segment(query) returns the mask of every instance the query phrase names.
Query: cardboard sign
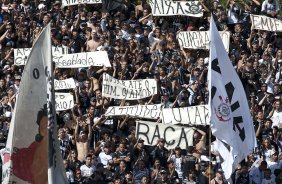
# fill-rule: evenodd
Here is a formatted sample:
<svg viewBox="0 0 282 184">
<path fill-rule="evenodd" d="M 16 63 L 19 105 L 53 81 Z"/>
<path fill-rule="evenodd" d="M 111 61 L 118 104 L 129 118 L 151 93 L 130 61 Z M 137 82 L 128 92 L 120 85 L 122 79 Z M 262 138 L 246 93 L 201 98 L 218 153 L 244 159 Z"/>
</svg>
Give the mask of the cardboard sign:
<svg viewBox="0 0 282 184">
<path fill-rule="evenodd" d="M 82 4 L 95 4 L 102 3 L 102 0 L 62 0 L 62 6 L 68 6 Z"/>
<path fill-rule="evenodd" d="M 208 49 L 210 48 L 209 45 L 210 40 L 209 35 L 209 31 L 184 31 L 179 33 L 178 33 L 177 37 L 179 45 L 182 47 L 186 48 L 199 49 Z M 229 51 L 230 36 L 230 32 L 226 31 L 221 31 L 219 32 L 223 42 L 226 51 Z"/>
<path fill-rule="evenodd" d="M 72 94 L 68 93 L 55 93 L 55 97 L 56 105 L 55 104 L 56 111 L 62 111 L 70 109 L 74 107 L 74 99 Z"/>
<path fill-rule="evenodd" d="M 193 146 L 193 137 L 194 131 L 192 128 L 173 125 L 166 125 L 154 122 L 142 121 L 137 121 L 136 130 L 136 139 L 140 138 L 144 140 L 144 144 L 146 145 L 150 145 L 152 146 L 157 144 L 158 139 L 163 138 L 165 141 L 165 147 L 168 149 L 173 149 L 177 146 L 178 146 L 183 149 L 185 149 L 189 146 Z"/>
<path fill-rule="evenodd" d="M 197 106 L 193 106 L 181 108 L 163 108 L 162 111 L 162 122 L 165 124 L 179 124 L 198 125 L 209 125 L 210 123 L 209 117 L 209 113 L 207 105 L 201 105 Z"/>
<path fill-rule="evenodd" d="M 202 7 L 199 1 L 180 1 L 160 0 L 151 0 L 150 3 L 150 4 L 152 11 L 153 16 L 166 16 L 181 15 L 195 17 L 202 17 L 203 15 Z"/>
<path fill-rule="evenodd" d="M 116 79 L 105 73 L 103 75 L 102 94 L 104 97 L 108 97 L 118 99 L 132 100 L 143 99 L 151 96 L 155 94 L 157 94 L 157 81 L 154 79 L 131 80 L 120 80 Z"/>
<path fill-rule="evenodd" d="M 159 118 L 161 113 L 161 109 L 162 105 L 160 104 L 157 104 L 153 105 L 145 105 L 127 106 L 113 106 L 108 108 L 105 114 L 105 116 L 119 116 L 128 115 L 134 117 L 144 118 L 151 119 L 157 119 Z"/>
<path fill-rule="evenodd" d="M 79 53 L 69 54 L 58 56 L 58 58 L 55 62 L 57 68 L 81 68 L 93 66 L 102 66 L 111 67 L 110 61 L 109 60 L 108 55 L 106 51 L 97 51 L 93 52 L 89 52 Z"/>
<path fill-rule="evenodd" d="M 282 21 L 275 18 L 271 18 L 266 16 L 259 15 L 255 15 L 251 14 L 250 16 L 252 24 L 252 29 L 263 30 L 275 32 L 281 32 L 282 30 Z"/>
<path fill-rule="evenodd" d="M 69 79 L 61 80 L 56 80 L 55 78 L 54 82 L 54 86 L 55 90 L 70 89 L 72 89 L 76 87 L 75 82 L 73 78 L 67 78 Z"/>
</svg>

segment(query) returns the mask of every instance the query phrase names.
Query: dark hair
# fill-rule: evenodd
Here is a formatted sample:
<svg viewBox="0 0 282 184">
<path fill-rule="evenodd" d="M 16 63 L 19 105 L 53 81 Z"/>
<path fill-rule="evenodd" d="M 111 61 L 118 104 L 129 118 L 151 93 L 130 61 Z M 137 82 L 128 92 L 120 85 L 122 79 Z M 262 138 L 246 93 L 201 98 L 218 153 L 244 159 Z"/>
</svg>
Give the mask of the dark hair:
<svg viewBox="0 0 282 184">
<path fill-rule="evenodd" d="M 48 117 L 47 116 L 47 104 L 44 104 L 42 109 L 39 110 L 37 114 L 37 118 L 36 122 L 38 125 L 38 134 L 36 134 L 35 139 L 36 142 L 38 142 L 42 141 L 43 137 L 41 134 L 40 129 L 40 125 L 41 127 L 40 123 L 44 116 Z"/>
</svg>

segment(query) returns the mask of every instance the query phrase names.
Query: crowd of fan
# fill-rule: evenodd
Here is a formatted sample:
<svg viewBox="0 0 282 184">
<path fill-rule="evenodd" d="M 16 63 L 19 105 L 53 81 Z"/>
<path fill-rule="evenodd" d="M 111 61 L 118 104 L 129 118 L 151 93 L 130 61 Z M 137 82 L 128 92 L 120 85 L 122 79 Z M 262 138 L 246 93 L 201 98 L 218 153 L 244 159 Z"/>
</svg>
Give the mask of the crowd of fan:
<svg viewBox="0 0 282 184">
<path fill-rule="evenodd" d="M 71 110 L 58 113 L 60 148 L 67 174 L 70 183 L 112 183 L 116 184 L 177 183 L 226 183 L 223 172 L 220 167 L 221 157 L 209 147 L 209 133 L 208 127 L 194 127 L 194 145 L 183 149 L 176 147 L 170 150 L 166 149 L 164 139 L 160 138 L 155 146 L 144 146 L 144 140 L 136 138 L 135 133 L 136 118 L 127 116 L 119 117 L 107 117 L 103 115 L 109 106 L 119 106 L 143 104 L 163 104 L 164 108 L 193 106 L 207 103 L 208 94 L 207 81 L 208 50 L 180 48 L 175 35 L 180 31 L 208 31 L 211 13 L 214 17 L 219 31 L 231 31 L 229 56 L 244 86 L 253 118 L 258 144 L 257 149 L 237 167 L 231 179 L 239 184 L 250 183 L 282 183 L 282 123 L 281 87 L 282 81 L 282 32 L 274 32 L 251 30 L 249 14 L 258 14 L 280 19 L 278 2 L 274 0 L 256 0 L 240 1 L 228 0 L 226 4 L 222 4 L 217 0 L 210 1 L 200 0 L 204 13 L 203 17 L 171 16 L 162 17 L 152 16 L 149 4 L 143 0 L 139 2 L 124 0 L 122 7 L 109 11 L 102 8 L 102 4 L 85 4 L 62 7 L 60 1 L 51 2 L 43 0 L 2 0 L 0 19 L 0 43 L 1 51 L 0 74 L 0 90 L 1 100 L 0 109 L 1 119 L 0 143 L 1 149 L 5 146 L 17 93 L 19 89 L 23 67 L 14 64 L 13 48 L 30 48 L 44 26 L 51 22 L 51 37 L 53 46 L 65 48 L 70 53 L 101 51 L 107 51 L 112 67 L 94 67 L 74 69 L 55 68 L 54 77 L 60 80 L 73 77 L 77 82 L 77 87 L 73 90 L 64 90 L 72 92 L 75 98 L 75 107 Z M 102 97 L 102 74 L 105 72 L 120 80 L 127 80 L 153 78 L 158 81 L 158 94 L 146 99 L 130 101 Z"/>
</svg>

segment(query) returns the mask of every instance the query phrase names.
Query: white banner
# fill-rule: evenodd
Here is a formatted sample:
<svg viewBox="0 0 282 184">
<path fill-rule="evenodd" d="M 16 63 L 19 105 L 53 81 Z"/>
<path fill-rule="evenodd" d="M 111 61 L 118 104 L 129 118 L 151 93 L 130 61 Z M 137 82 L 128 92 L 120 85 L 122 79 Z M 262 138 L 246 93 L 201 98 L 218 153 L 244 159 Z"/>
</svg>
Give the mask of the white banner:
<svg viewBox="0 0 282 184">
<path fill-rule="evenodd" d="M 61 80 L 54 80 L 54 86 L 55 90 L 70 89 L 72 89 L 76 87 L 76 86 L 75 82 L 73 78 L 67 78 L 69 79 Z"/>
<path fill-rule="evenodd" d="M 151 119 L 157 119 L 159 118 L 161 113 L 161 109 L 162 105 L 160 104 L 157 104 L 153 105 L 145 105 L 127 106 L 113 106 L 108 108 L 105 114 L 105 116 L 117 116 L 128 115 L 133 117 L 137 117 Z"/>
<path fill-rule="evenodd" d="M 199 1 L 180 1 L 162 0 L 150 0 L 150 4 L 152 11 L 153 16 L 164 16 L 181 15 L 195 17 L 202 17 L 203 15 L 202 7 Z"/>
<path fill-rule="evenodd" d="M 55 93 L 55 97 L 56 105 L 55 104 L 56 111 L 62 111 L 70 109 L 74 107 L 74 99 L 72 94 L 68 93 Z"/>
<path fill-rule="evenodd" d="M 199 125 L 208 125 L 210 124 L 209 115 L 209 111 L 207 105 L 198 105 L 200 106 L 195 106 L 180 108 L 163 108 L 162 111 L 162 122 L 165 124 L 178 124 Z"/>
<path fill-rule="evenodd" d="M 166 125 L 154 122 L 142 121 L 137 121 L 136 130 L 136 139 L 140 138 L 144 140 L 144 144 L 147 145 L 156 145 L 158 140 L 158 139 L 163 138 L 165 141 L 165 147 L 168 149 L 173 149 L 177 146 L 180 146 L 181 149 L 185 149 L 189 146 L 193 146 L 193 137 L 194 131 L 192 128 L 173 125 Z"/>
<path fill-rule="evenodd" d="M 62 0 L 62 6 L 68 6 L 82 4 L 95 4 L 102 3 L 102 0 Z"/>
<path fill-rule="evenodd" d="M 177 37 L 179 45 L 185 48 L 200 49 L 209 49 L 209 41 L 210 43 L 209 31 L 184 31 L 178 33 Z M 230 36 L 230 32 L 226 31 L 223 31 L 219 32 L 224 45 L 226 51 L 229 51 Z"/>
<path fill-rule="evenodd" d="M 102 66 L 111 67 L 111 65 L 109 60 L 108 55 L 106 51 L 96 51 L 94 52 L 90 52 L 78 53 L 63 55 L 59 56 L 57 61 L 55 61 L 57 69 L 58 68 L 80 68 L 92 66 Z"/>
<path fill-rule="evenodd" d="M 30 54 L 32 48 L 15 48 L 14 51 L 14 64 L 17 65 L 26 65 L 27 60 Z M 52 59 L 54 63 L 58 58 L 58 56 L 69 53 L 68 52 L 68 50 L 60 47 L 54 47 L 53 45 L 52 49 L 52 53 L 53 57 Z"/>
<path fill-rule="evenodd" d="M 282 21 L 275 18 L 271 18 L 266 16 L 259 15 L 255 15 L 251 14 L 250 16 L 252 24 L 252 29 L 263 30 L 275 32 L 281 32 L 282 30 Z"/>
<path fill-rule="evenodd" d="M 105 97 L 109 97 L 117 99 L 133 100 L 142 99 L 149 97 L 155 94 L 157 94 L 157 81 L 154 79 L 131 80 L 120 80 L 116 79 L 105 73 L 103 74 L 102 95 Z"/>
</svg>

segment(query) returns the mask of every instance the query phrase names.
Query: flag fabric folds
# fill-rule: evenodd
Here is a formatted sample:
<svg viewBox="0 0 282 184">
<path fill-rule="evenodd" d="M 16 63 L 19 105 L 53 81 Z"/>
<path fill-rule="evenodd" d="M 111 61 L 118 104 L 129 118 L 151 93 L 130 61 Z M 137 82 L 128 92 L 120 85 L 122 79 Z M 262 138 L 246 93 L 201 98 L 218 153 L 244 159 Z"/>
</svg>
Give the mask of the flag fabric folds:
<svg viewBox="0 0 282 184">
<path fill-rule="evenodd" d="M 49 121 L 52 120 L 52 127 L 56 126 L 55 121 L 50 113 L 54 111 L 54 103 L 47 103 L 47 81 L 53 78 L 50 76 L 46 78 L 47 74 L 52 74 L 51 69 L 51 46 L 50 25 L 47 25 L 43 30 L 33 47 L 24 70 L 16 103 L 7 142 L 7 147 L 0 151 L 3 162 L 3 173 L 2 183 L 67 183 L 65 171 L 63 167 L 62 160 L 59 150 L 58 144 L 55 144 L 56 140 L 55 135 L 56 130 L 51 129 L 54 133 L 49 136 L 50 128 L 48 130 Z M 50 142 L 49 150 L 52 149 L 52 154 L 48 153 L 48 142 Z M 52 109 L 51 111 L 47 109 Z"/>
<path fill-rule="evenodd" d="M 231 154 L 221 154 L 227 151 L 226 150 L 220 149 L 218 150 L 225 161 L 225 163 L 230 163 L 230 159 L 233 163 L 233 166 L 242 161 L 246 156 L 252 152 L 256 145 L 256 137 L 246 95 L 242 84 L 227 54 L 213 19 L 212 17 L 210 25 L 210 59 L 208 76 L 209 92 L 209 107 L 211 126 L 212 134 L 218 139 L 225 144 L 220 144 L 219 148 L 222 148 L 222 145 L 226 146 Z M 224 170 L 232 168 L 230 164 L 225 164 L 226 168 L 221 168 Z M 227 179 L 230 177 L 225 175 Z M 230 174 L 230 171 L 226 172 Z"/>
</svg>

